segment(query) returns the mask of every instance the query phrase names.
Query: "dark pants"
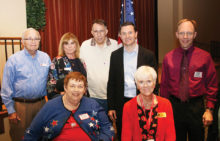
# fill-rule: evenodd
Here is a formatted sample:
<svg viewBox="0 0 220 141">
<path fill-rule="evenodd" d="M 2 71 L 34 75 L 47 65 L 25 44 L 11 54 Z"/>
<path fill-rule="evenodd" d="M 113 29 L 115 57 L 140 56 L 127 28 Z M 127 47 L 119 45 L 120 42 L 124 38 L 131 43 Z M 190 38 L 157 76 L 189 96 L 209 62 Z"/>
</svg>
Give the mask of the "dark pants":
<svg viewBox="0 0 220 141">
<path fill-rule="evenodd" d="M 122 109 L 117 110 L 116 113 L 117 118 L 116 122 L 117 134 L 118 141 L 121 141 L 121 137 L 122 125 L 122 120 L 123 110 L 123 106 Z M 124 98 L 123 101 L 123 105 L 128 101 L 132 99 L 133 98 Z"/>
<path fill-rule="evenodd" d="M 220 102 L 220 83 L 218 87 L 219 88 L 217 96 L 217 102 L 214 109 L 213 114 L 213 121 L 211 125 L 209 126 L 208 131 L 207 141 L 220 141 L 220 137 L 218 140 L 218 136 L 220 136 L 218 126 L 220 126 L 220 125 L 218 125 L 220 118 L 218 120 L 218 114 L 220 114 L 220 113 L 217 112 L 219 112 Z"/>
<path fill-rule="evenodd" d="M 204 101 L 203 97 L 199 97 L 191 99 L 190 100 L 186 102 L 182 102 L 177 98 L 173 96 L 170 96 L 170 100 L 172 105 L 173 110 L 174 118 L 176 133 L 176 141 L 187 141 L 187 134 L 188 136 L 188 140 L 191 141 L 204 141 L 204 129 L 203 125 L 202 118 L 203 115 L 205 110 L 204 105 Z"/>
</svg>

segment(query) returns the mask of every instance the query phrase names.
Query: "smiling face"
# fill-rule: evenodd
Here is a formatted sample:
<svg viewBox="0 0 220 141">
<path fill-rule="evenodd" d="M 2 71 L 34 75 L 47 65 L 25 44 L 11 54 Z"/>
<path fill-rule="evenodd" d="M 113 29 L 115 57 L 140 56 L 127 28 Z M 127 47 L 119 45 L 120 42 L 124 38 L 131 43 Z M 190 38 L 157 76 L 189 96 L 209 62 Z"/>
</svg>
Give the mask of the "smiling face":
<svg viewBox="0 0 220 141">
<path fill-rule="evenodd" d="M 71 39 L 69 40 L 68 41 L 63 43 L 64 54 L 65 53 L 67 55 L 75 55 L 76 47 L 76 46 L 75 42 Z"/>
<path fill-rule="evenodd" d="M 37 30 L 32 29 L 28 29 L 28 30 L 24 32 L 22 39 L 22 43 L 25 48 L 32 56 L 35 55 L 37 49 L 38 49 L 40 42 L 40 36 L 39 32 L 35 31 Z"/>
<path fill-rule="evenodd" d="M 148 96 L 152 94 L 154 90 L 155 86 L 155 81 L 153 79 L 152 75 L 147 74 L 143 74 L 140 78 L 139 77 L 136 83 L 137 87 L 140 92 L 140 94 L 145 95 L 143 96 Z"/>
<path fill-rule="evenodd" d="M 193 25 L 190 21 L 188 21 L 181 23 L 178 27 L 178 29 L 176 33 L 176 36 L 179 41 L 181 48 L 185 50 L 189 49 L 192 45 L 193 44 L 193 40 L 194 40 L 197 34 L 197 31 L 196 33 Z"/>
<path fill-rule="evenodd" d="M 132 25 L 129 25 L 121 27 L 120 33 L 119 35 L 123 43 L 124 47 L 127 47 L 136 45 L 137 33 Z"/>
<path fill-rule="evenodd" d="M 66 98 L 67 98 L 69 102 L 74 103 L 80 103 L 80 101 L 85 93 L 86 91 L 85 85 L 83 81 L 74 79 L 69 79 L 68 83 L 64 87 Z"/>
</svg>

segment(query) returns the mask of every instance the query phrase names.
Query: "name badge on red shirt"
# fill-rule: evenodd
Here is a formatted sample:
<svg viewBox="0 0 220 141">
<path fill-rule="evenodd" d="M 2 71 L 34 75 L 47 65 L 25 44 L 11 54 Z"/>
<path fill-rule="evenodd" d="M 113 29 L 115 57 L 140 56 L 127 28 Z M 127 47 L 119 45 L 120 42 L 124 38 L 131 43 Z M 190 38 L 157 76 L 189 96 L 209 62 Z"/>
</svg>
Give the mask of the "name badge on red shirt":
<svg viewBox="0 0 220 141">
<path fill-rule="evenodd" d="M 158 112 L 157 117 L 160 118 L 165 118 L 166 116 L 166 112 Z"/>
<path fill-rule="evenodd" d="M 79 118 L 82 120 L 88 119 L 89 117 L 90 116 L 86 113 L 84 114 L 79 115 Z"/>
<path fill-rule="evenodd" d="M 195 76 L 193 77 L 202 78 L 202 72 L 195 72 L 194 75 Z"/>
</svg>

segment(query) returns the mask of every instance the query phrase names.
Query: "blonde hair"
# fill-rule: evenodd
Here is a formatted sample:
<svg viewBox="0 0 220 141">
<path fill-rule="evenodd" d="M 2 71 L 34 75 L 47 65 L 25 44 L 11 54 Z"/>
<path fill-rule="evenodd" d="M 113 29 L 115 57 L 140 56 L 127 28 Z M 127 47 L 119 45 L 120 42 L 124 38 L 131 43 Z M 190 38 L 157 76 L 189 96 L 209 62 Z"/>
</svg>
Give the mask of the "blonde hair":
<svg viewBox="0 0 220 141">
<path fill-rule="evenodd" d="M 76 47 L 76 49 L 75 54 L 74 54 L 76 58 L 80 58 L 79 57 L 80 48 L 78 39 L 73 33 L 69 32 L 66 33 L 62 36 L 60 40 L 59 47 L 58 56 L 64 56 L 65 54 L 63 47 L 64 43 L 66 43 L 70 40 L 71 40 L 75 43 Z"/>
<path fill-rule="evenodd" d="M 137 82 L 143 75 L 152 76 L 154 83 L 156 83 L 157 75 L 157 74 L 154 68 L 153 68 L 149 66 L 142 66 L 138 68 L 134 75 L 135 82 L 137 83 Z"/>
</svg>

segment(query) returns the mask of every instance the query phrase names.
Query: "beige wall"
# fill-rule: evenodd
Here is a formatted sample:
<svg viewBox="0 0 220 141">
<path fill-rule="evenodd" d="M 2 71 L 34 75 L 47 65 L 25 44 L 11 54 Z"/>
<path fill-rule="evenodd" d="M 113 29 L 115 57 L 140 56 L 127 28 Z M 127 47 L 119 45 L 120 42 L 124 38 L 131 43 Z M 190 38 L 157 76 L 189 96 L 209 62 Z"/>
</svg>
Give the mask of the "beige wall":
<svg viewBox="0 0 220 141">
<path fill-rule="evenodd" d="M 186 18 L 194 19 L 197 21 L 198 25 L 198 36 L 196 40 L 201 43 L 206 45 L 209 46 L 209 42 L 212 40 L 216 40 L 220 41 L 220 15 L 219 17 L 220 10 L 219 6 L 220 4 L 220 0 L 210 0 L 212 1 L 206 0 L 158 0 L 158 29 L 159 59 L 159 63 L 162 63 L 165 54 L 175 47 L 177 42 L 174 33 L 176 30 L 176 25 L 179 19 Z"/>
<path fill-rule="evenodd" d="M 7 37 L 5 36 L 14 37 L 20 37 L 22 32 L 26 29 L 26 13 L 25 0 L 0 0 L 0 20 L 1 18 L 0 27 L 0 37 Z"/>
<path fill-rule="evenodd" d="M 174 37 L 173 30 L 173 0 L 158 0 L 158 36 L 159 54 L 159 62 L 162 62 L 162 60 L 164 56 L 167 52 L 173 48 Z"/>
<path fill-rule="evenodd" d="M 27 28 L 26 25 L 26 7 L 25 0 L 0 0 L 0 37 L 21 37 L 22 32 Z M 4 45 L 1 45 L 0 43 L 0 83 L 2 80 L 2 75 L 4 67 L 5 61 L 5 54 Z M 9 54 L 8 53 L 9 57 L 11 55 L 10 51 L 11 49 L 9 48 L 8 50 Z M 18 51 L 19 50 L 17 46 L 15 50 L 16 51 Z"/>
<path fill-rule="evenodd" d="M 198 24 L 198 35 L 197 40 L 200 42 L 207 44 L 209 44 L 210 40 L 216 40 L 220 41 L 220 7 L 219 9 L 220 4 L 220 0 L 210 0 L 212 1 L 206 0 L 184 0 L 183 7 L 187 7 L 183 9 L 183 16 L 189 18 L 191 18 L 196 20 Z"/>
</svg>

